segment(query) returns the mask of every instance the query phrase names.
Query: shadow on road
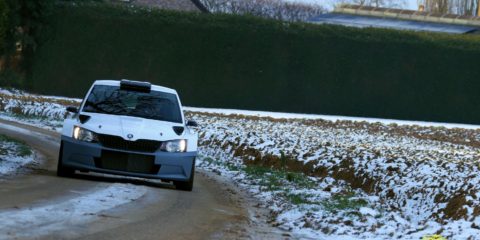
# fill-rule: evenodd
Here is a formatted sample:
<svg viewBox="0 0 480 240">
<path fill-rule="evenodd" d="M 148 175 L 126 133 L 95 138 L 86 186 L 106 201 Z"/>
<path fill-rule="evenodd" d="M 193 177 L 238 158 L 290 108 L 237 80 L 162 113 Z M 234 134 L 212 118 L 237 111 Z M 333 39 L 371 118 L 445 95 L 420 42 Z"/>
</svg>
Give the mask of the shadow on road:
<svg viewBox="0 0 480 240">
<path fill-rule="evenodd" d="M 150 179 L 146 179 L 130 177 L 120 176 L 107 174 L 97 173 L 90 172 L 88 173 L 77 172 L 77 173 L 68 178 L 82 180 L 99 182 L 118 183 L 125 183 L 145 186 L 159 188 L 175 190 L 175 188 L 173 184 L 167 182 L 163 182 L 160 180 Z M 30 169 L 35 171 L 35 174 L 56 177 L 56 173 L 57 172 L 43 169 Z"/>
<path fill-rule="evenodd" d="M 159 188 L 170 189 L 176 189 L 172 184 L 158 180 L 146 179 L 137 178 L 120 176 L 106 174 L 92 173 L 86 173 L 78 172 L 72 176 L 73 178 L 90 181 L 97 181 L 113 183 L 127 183 L 136 185 L 140 185 Z"/>
</svg>

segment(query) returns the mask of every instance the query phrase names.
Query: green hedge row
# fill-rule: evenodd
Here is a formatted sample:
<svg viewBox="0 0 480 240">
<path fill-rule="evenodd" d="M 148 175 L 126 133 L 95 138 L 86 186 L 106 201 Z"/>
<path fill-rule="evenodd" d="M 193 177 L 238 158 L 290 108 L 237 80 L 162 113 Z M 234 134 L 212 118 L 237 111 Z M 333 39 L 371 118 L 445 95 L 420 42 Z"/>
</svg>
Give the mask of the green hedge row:
<svg viewBox="0 0 480 240">
<path fill-rule="evenodd" d="M 64 5 L 58 8 L 49 20 L 51 27 L 42 38 L 43 44 L 37 49 L 27 87 L 34 92 L 82 97 L 94 79 L 127 79 L 146 80 L 179 90 L 184 105 L 195 106 L 326 114 L 473 123 L 480 123 L 480 93 L 480 37 L 406 32 L 376 29 L 359 29 L 335 26 L 286 23 L 250 17 L 140 10 L 102 5 Z"/>
</svg>

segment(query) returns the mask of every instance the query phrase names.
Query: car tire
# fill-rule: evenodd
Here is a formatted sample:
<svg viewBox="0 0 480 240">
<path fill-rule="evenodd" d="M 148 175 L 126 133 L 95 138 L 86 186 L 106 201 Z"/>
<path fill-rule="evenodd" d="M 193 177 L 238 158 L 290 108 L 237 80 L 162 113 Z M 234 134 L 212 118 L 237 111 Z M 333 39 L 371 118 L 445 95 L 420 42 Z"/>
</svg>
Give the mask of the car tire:
<svg viewBox="0 0 480 240">
<path fill-rule="evenodd" d="M 194 176 L 195 172 L 195 161 L 193 161 L 190 178 L 188 181 L 174 181 L 174 184 L 177 190 L 190 191 L 192 191 L 193 187 Z"/>
<path fill-rule="evenodd" d="M 61 142 L 59 154 L 58 160 L 57 171 L 57 176 L 62 177 L 69 177 L 73 175 L 75 171 L 76 170 L 63 166 L 63 142 Z"/>
</svg>

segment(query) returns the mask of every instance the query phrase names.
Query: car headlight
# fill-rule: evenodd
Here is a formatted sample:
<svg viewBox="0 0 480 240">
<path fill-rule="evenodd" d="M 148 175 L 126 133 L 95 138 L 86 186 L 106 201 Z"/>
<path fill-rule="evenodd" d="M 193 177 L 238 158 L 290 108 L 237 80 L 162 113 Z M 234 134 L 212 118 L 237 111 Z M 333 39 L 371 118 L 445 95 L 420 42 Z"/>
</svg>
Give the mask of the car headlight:
<svg viewBox="0 0 480 240">
<path fill-rule="evenodd" d="M 161 149 L 162 151 L 171 152 L 185 152 L 187 147 L 187 141 L 183 139 L 179 140 L 166 141 L 161 145 Z"/>
<path fill-rule="evenodd" d="M 96 142 L 98 141 L 98 137 L 97 134 L 89 130 L 76 126 L 75 125 L 73 132 L 73 138 L 77 140 L 89 142 Z"/>
</svg>

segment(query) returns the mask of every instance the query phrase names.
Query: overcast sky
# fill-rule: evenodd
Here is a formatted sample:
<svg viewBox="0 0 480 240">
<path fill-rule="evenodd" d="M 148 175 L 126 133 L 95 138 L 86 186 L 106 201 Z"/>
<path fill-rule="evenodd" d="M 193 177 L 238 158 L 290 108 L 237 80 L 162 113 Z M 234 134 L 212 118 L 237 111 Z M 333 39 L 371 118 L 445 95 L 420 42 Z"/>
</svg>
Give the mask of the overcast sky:
<svg viewBox="0 0 480 240">
<path fill-rule="evenodd" d="M 417 10 L 418 8 L 417 4 L 417 0 L 407 0 L 407 2 L 406 0 L 407 4 L 406 8 L 413 10 Z"/>
</svg>

